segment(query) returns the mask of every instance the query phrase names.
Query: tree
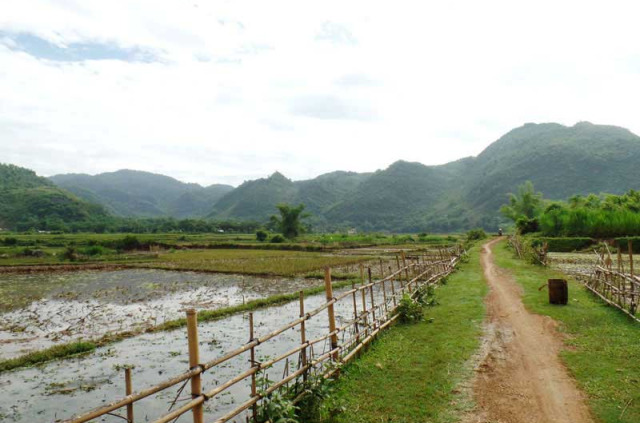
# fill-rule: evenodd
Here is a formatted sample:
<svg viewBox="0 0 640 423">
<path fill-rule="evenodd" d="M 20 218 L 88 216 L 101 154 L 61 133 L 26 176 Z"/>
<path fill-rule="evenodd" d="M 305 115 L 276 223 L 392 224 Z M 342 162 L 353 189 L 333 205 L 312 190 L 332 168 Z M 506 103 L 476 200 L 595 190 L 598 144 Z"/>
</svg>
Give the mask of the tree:
<svg viewBox="0 0 640 423">
<path fill-rule="evenodd" d="M 515 222 L 519 219 L 523 218 L 530 219 L 534 219 L 540 214 L 543 203 L 543 198 L 541 193 L 536 193 L 532 181 L 527 181 L 518 187 L 518 193 L 516 194 L 509 193 L 509 205 L 503 205 L 500 210 L 503 215 Z"/>
<path fill-rule="evenodd" d="M 289 239 L 293 239 L 304 232 L 304 227 L 300 221 L 310 215 L 307 213 L 302 213 L 305 207 L 302 203 L 297 206 L 293 207 L 287 204 L 278 204 L 277 207 L 280 213 L 280 217 L 274 215 L 271 217 L 271 221 L 274 226 L 278 228 L 285 238 Z"/>
</svg>

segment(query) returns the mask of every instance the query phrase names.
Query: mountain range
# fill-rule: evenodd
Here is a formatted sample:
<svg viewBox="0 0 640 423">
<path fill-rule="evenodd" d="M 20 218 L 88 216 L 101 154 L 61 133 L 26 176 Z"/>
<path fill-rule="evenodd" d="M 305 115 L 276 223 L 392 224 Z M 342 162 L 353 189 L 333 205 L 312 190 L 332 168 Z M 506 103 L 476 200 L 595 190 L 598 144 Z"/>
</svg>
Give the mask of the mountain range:
<svg viewBox="0 0 640 423">
<path fill-rule="evenodd" d="M 170 177 L 145 172 L 126 170 L 95 175 L 73 174 L 52 176 L 47 183 L 45 189 L 63 193 L 87 210 L 93 207 L 116 216 L 135 217 L 193 217 L 220 220 L 243 220 L 266 221 L 276 210 L 277 203 L 304 203 L 311 214 L 310 223 L 320 231 L 355 227 L 361 230 L 416 231 L 448 232 L 479 226 L 492 229 L 503 223 L 498 211 L 510 192 L 515 192 L 517 186 L 528 180 L 549 199 L 565 199 L 575 194 L 604 193 L 618 194 L 640 187 L 640 137 L 623 128 L 580 122 L 572 127 L 554 123 L 526 124 L 509 132 L 493 143 L 476 157 L 468 157 L 444 165 L 428 166 L 415 162 L 397 161 L 385 169 L 369 173 L 336 171 L 303 181 L 292 181 L 277 171 L 268 177 L 246 182 L 235 188 L 227 185 L 202 186 L 184 183 Z M 4 213 L 0 196 L 0 223 Z"/>
</svg>

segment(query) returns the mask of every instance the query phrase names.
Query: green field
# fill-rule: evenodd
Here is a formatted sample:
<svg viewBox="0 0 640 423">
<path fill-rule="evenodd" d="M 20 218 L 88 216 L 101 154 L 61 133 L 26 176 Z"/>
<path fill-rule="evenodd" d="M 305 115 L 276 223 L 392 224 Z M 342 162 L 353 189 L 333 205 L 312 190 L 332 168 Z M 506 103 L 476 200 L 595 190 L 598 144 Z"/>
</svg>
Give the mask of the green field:
<svg viewBox="0 0 640 423">
<path fill-rule="evenodd" d="M 184 250 L 164 253 L 160 253 L 153 264 L 140 264 L 140 266 L 175 270 L 186 270 L 263 275 L 293 276 L 302 274 L 327 267 L 335 267 L 362 262 L 372 258 L 350 255 L 333 255 L 325 253 L 318 253 L 294 251 L 230 249 L 211 249 L 207 250 Z"/>
</svg>

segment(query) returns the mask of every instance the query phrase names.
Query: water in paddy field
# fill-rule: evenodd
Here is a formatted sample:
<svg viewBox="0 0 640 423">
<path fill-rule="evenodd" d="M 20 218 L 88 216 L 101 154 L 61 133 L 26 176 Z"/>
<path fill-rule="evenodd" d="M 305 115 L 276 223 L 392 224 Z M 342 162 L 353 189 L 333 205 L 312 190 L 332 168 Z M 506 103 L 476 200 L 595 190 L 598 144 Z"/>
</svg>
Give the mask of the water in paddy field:
<svg viewBox="0 0 640 423">
<path fill-rule="evenodd" d="M 289 293 L 323 283 L 318 280 L 295 278 L 270 278 L 234 275 L 168 271 L 140 269 L 130 270 L 24 274 L 0 274 L 0 359 L 12 358 L 36 350 L 80 339 L 96 339 L 109 332 L 115 333 L 131 330 L 139 330 L 183 316 L 181 311 L 187 308 L 214 309 L 241 304 L 245 301 L 282 293 Z"/>
<path fill-rule="evenodd" d="M 124 365 L 134 366 L 132 373 L 134 392 L 161 382 L 188 370 L 188 361 L 186 327 L 173 331 L 145 334 L 98 349 L 88 355 L 47 363 L 38 367 L 12 371 L 0 374 L 0 421 L 13 422 L 49 422 L 67 418 L 124 396 Z M 205 363 L 249 342 L 248 313 L 234 315 L 217 321 L 199 324 L 200 358 Z M 255 337 L 263 336 L 299 317 L 299 302 L 294 301 L 288 304 L 254 311 Z M 250 379 L 248 378 L 205 404 L 205 419 L 209 421 L 231 410 L 250 398 Z M 134 404 L 135 421 L 152 421 L 166 412 L 181 385 L 177 385 Z M 223 364 L 208 370 L 203 375 L 203 392 L 212 389 L 250 367 L 248 351 Z M 300 331 L 299 325 L 256 347 L 257 361 L 266 361 L 300 344 Z M 328 311 L 324 310 L 306 322 L 307 340 L 313 339 L 328 333 Z M 353 317 L 353 303 L 350 295 L 336 304 L 336 322 L 339 326 Z M 326 302 L 324 293 L 305 299 L 305 311 L 309 312 Z M 285 362 L 267 371 L 267 378 L 277 381 L 283 377 Z M 314 346 L 314 355 L 318 356 L 329 350 L 328 340 Z M 177 404 L 179 407 L 190 396 L 188 383 Z M 122 422 L 120 417 L 106 416 L 93 421 Z M 382 302 L 383 295 L 380 289 L 374 292 L 376 304 Z M 191 421 L 191 414 L 179 418 L 178 422 Z M 357 306 L 362 309 L 361 294 L 357 293 Z M 290 367 L 297 363 L 297 354 L 293 354 Z M 243 416 L 235 420 L 245 422 Z M 371 299 L 367 291 L 367 303 Z"/>
</svg>

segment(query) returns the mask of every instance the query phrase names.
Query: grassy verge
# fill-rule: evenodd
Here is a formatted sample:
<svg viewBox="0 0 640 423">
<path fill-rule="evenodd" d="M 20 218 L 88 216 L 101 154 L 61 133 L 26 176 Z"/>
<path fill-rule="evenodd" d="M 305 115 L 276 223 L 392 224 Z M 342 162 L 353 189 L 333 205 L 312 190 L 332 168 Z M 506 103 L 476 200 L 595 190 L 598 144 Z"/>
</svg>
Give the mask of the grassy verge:
<svg viewBox="0 0 640 423">
<path fill-rule="evenodd" d="M 7 371 L 15 368 L 28 366 L 52 360 L 71 356 L 92 351 L 96 348 L 96 344 L 91 342 L 75 342 L 67 344 L 55 346 L 47 349 L 30 353 L 13 359 L 1 360 L 0 363 L 0 372 Z"/>
<path fill-rule="evenodd" d="M 362 357 L 346 367 L 336 383 L 335 392 L 323 407 L 327 422 L 450 422 L 457 421 L 457 416 L 471 405 L 468 393 L 457 388 L 460 382 L 468 379 L 472 372 L 469 360 L 479 347 L 485 310 L 483 299 L 487 291 L 479 261 L 479 248 L 475 247 L 470 252 L 469 263 L 461 264 L 459 270 L 448 278 L 448 283 L 437 289 L 436 296 L 440 305 L 426 309 L 425 321 L 412 325 L 397 325 L 382 335 Z M 336 413 L 337 408 L 344 411 Z"/>
<path fill-rule="evenodd" d="M 56 359 L 67 358 L 82 353 L 91 352 L 97 348 L 145 333 L 173 330 L 186 326 L 186 318 L 179 318 L 143 330 L 122 332 L 113 334 L 108 334 L 96 340 L 75 342 L 59 345 L 33 352 L 11 359 L 0 360 L 0 373 L 18 368 L 36 365 Z M 212 310 L 198 311 L 198 321 L 203 322 L 217 320 L 235 314 L 283 304 L 299 299 L 299 292 L 275 295 L 268 297 L 249 301 L 243 304 Z M 305 297 L 324 292 L 324 284 L 303 290 Z M 339 289 L 351 285 L 351 281 L 341 281 L 333 284 L 334 289 Z"/>
<path fill-rule="evenodd" d="M 506 243 L 502 243 L 494 248 L 496 262 L 500 267 L 510 270 L 524 290 L 523 300 L 528 309 L 539 314 L 548 315 L 560 323 L 559 330 L 567 335 L 565 342 L 569 348 L 562 352 L 561 357 L 580 387 L 587 395 L 589 404 L 595 416 L 602 422 L 640 422 L 640 325 L 631 321 L 622 313 L 611 307 L 607 306 L 575 281 L 569 281 L 569 305 L 562 307 L 548 304 L 548 295 L 546 291 L 539 292 L 537 288 L 549 278 L 562 276 L 556 271 L 527 264 L 514 258 Z"/>
</svg>

